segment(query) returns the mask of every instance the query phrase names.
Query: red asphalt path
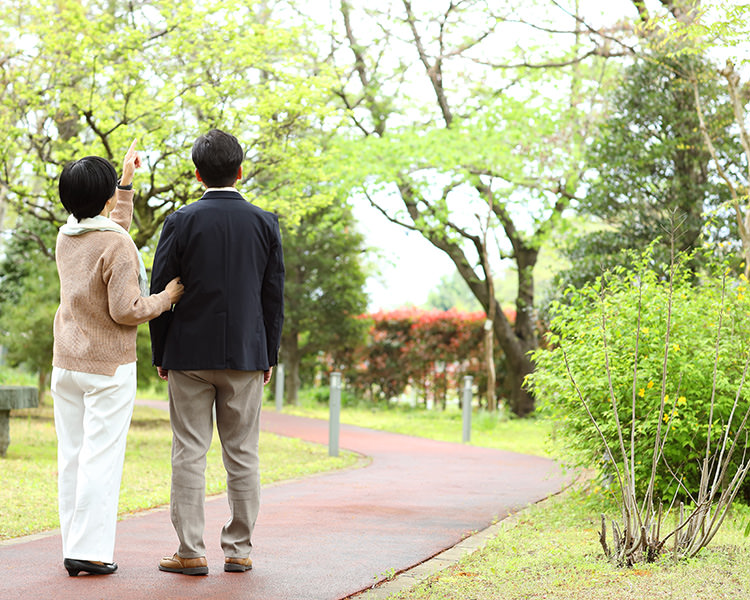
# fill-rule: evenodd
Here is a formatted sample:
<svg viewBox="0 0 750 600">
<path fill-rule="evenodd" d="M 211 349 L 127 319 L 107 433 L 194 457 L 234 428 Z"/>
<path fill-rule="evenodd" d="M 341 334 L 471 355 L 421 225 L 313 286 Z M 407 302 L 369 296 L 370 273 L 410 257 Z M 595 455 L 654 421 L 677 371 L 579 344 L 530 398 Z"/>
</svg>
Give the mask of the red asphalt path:
<svg viewBox="0 0 750 600">
<path fill-rule="evenodd" d="M 63 567 L 59 533 L 0 546 L 0 600 L 43 599 L 171 600 L 186 599 L 337 600 L 369 587 L 393 573 L 407 569 L 456 544 L 472 532 L 562 489 L 567 481 L 556 464 L 548 459 L 495 450 L 430 440 L 342 425 L 339 445 L 372 458 L 367 467 L 329 473 L 263 488 L 260 513 L 253 539 L 254 570 L 246 573 L 224 573 L 219 532 L 229 513 L 224 496 L 206 502 L 206 538 L 209 576 L 203 577 L 164 573 L 157 570 L 159 557 L 172 554 L 178 546 L 167 510 L 157 510 L 118 522 L 115 556 L 120 568 L 114 575 L 69 577 Z M 263 411 L 262 428 L 267 432 L 328 444 L 328 422 Z"/>
</svg>

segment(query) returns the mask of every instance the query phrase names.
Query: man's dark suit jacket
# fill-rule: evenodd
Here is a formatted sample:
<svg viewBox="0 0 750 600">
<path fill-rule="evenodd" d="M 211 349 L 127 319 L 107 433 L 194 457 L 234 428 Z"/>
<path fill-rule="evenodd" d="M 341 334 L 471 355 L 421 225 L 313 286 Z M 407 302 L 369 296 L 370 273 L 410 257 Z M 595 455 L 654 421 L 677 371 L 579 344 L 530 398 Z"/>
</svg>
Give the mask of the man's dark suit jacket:
<svg viewBox="0 0 750 600">
<path fill-rule="evenodd" d="M 237 191 L 207 191 L 201 199 L 177 211 L 166 218 L 154 258 L 151 293 L 160 292 L 173 277 L 180 276 L 185 288 L 184 295 L 176 306 L 150 322 L 150 330 L 154 365 L 177 370 L 229 369 L 250 371 L 267 370 L 277 363 L 283 320 L 284 266 L 278 218 L 273 214 L 262 210 L 247 202 Z"/>
</svg>

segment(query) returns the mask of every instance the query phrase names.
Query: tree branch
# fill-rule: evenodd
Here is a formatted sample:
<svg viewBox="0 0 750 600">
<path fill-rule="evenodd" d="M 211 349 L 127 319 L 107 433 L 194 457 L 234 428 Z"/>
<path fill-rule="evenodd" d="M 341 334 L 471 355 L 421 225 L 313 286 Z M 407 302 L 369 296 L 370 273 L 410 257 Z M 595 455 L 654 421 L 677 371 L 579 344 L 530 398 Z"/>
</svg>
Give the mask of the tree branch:
<svg viewBox="0 0 750 600">
<path fill-rule="evenodd" d="M 421 37 L 416 26 L 416 20 L 413 13 L 410 0 L 402 0 L 407 16 L 407 21 L 410 27 L 420 60 L 425 68 L 435 93 L 446 125 L 450 126 L 453 118 L 443 85 L 442 78 L 442 64 L 440 56 L 436 59 L 434 64 L 430 65 Z"/>
</svg>

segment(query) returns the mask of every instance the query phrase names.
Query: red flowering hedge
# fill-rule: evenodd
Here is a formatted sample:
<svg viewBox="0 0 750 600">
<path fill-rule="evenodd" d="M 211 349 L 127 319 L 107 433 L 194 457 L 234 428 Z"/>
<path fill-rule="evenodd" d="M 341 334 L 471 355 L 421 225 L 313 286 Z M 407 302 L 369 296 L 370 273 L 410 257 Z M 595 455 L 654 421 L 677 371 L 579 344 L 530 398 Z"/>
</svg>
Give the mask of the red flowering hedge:
<svg viewBox="0 0 750 600">
<path fill-rule="evenodd" d="M 338 358 L 347 380 L 347 386 L 374 399 L 388 399 L 402 395 L 409 385 L 421 392 L 425 401 L 429 398 L 444 406 L 448 390 L 458 390 L 464 375 L 472 375 L 482 397 L 486 388 L 484 332 L 485 313 L 479 312 L 424 310 L 413 308 L 396 309 L 362 316 L 372 322 L 366 344 L 353 350 L 348 356 Z M 495 355 L 498 386 L 496 395 L 502 396 L 505 390 L 505 362 L 501 351 L 495 343 Z M 515 318 L 515 311 L 506 310 L 506 315 L 512 322 Z"/>
</svg>

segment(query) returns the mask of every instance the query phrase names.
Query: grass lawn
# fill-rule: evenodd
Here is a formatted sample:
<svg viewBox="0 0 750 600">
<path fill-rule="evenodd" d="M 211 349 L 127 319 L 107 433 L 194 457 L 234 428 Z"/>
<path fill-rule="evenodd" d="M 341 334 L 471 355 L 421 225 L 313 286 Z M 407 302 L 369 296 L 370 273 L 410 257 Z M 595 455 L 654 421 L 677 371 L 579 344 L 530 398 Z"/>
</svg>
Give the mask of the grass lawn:
<svg viewBox="0 0 750 600">
<path fill-rule="evenodd" d="M 358 426 L 445 441 L 460 443 L 462 439 L 462 413 L 455 405 L 449 405 L 445 411 L 412 407 L 403 405 L 378 408 L 360 404 L 355 406 L 343 406 L 341 413 L 341 422 Z M 483 411 L 472 415 L 470 444 L 480 446 L 548 457 L 552 451 L 551 435 L 554 428 L 550 421 L 541 419 L 523 419 L 507 418 L 500 414 L 491 414 Z M 299 406 L 284 406 L 284 412 L 296 415 L 328 420 L 329 416 L 328 405 L 304 398 Z M 271 409 L 274 403 L 268 401 L 266 408 Z"/>
<path fill-rule="evenodd" d="M 519 514 L 487 546 L 407 591 L 391 596 L 388 600 L 535 600 L 539 599 L 574 600 L 645 600 L 658 599 L 681 600 L 750 600 L 750 539 L 744 537 L 743 515 L 747 517 L 748 512 L 742 509 L 725 525 L 709 547 L 696 558 L 675 564 L 664 558 L 662 562 L 638 565 L 634 568 L 616 568 L 605 560 L 598 539 L 599 514 L 601 510 L 613 511 L 600 494 L 591 494 L 578 488 L 548 500 Z"/>
<path fill-rule="evenodd" d="M 0 540 L 52 529 L 58 527 L 56 441 L 51 405 L 39 408 L 12 412 L 10 427 L 11 441 L 6 459 L 0 459 Z M 167 412 L 158 409 L 136 406 L 128 438 L 119 507 L 121 515 L 169 503 L 171 431 Z M 265 484 L 352 465 L 359 459 L 354 453 L 342 452 L 338 458 L 328 457 L 327 447 L 261 432 L 260 444 L 261 482 Z M 225 473 L 222 465 L 220 446 L 216 434 L 207 458 L 207 494 L 221 493 L 226 490 Z"/>
</svg>

